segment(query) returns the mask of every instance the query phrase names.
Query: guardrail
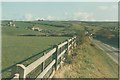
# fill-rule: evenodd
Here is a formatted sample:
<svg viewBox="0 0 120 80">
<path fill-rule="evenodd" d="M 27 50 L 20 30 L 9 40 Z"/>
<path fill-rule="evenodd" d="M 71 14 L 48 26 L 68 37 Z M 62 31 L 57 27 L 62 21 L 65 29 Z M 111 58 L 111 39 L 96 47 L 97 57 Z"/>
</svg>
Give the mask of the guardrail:
<svg viewBox="0 0 120 80">
<path fill-rule="evenodd" d="M 74 47 L 76 47 L 76 37 L 72 37 L 74 38 L 69 39 L 62 43 L 58 45 L 57 45 L 48 52 L 46 53 L 44 53 L 44 55 L 32 63 L 27 66 L 25 66 L 22 64 L 17 64 L 16 67 L 16 71 L 13 78 L 11 79 L 14 80 L 25 80 L 30 77 L 26 76 L 39 66 L 41 65 L 42 67 L 40 74 L 36 77 L 36 79 L 39 78 L 44 78 L 47 73 L 51 70 L 51 72 L 47 78 L 51 78 L 53 77 L 56 70 L 58 70 L 62 63 L 63 59 L 65 59 L 64 54 L 65 56 L 65 53 L 69 54 Z M 45 67 L 45 61 L 50 57 L 52 57 L 52 61 Z"/>
</svg>

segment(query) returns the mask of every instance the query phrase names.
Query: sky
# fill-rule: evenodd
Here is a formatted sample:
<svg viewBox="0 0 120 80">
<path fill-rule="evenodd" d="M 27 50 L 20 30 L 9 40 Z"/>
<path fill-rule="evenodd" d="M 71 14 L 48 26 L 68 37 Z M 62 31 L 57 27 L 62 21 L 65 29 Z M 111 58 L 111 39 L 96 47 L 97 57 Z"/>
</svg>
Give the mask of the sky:
<svg viewBox="0 0 120 80">
<path fill-rule="evenodd" d="M 114 21 L 118 20 L 118 3 L 116 2 L 2 2 L 2 17 L 1 15 L 2 20 L 27 20 L 27 21 L 40 19 L 49 20 L 63 20 L 61 21 L 70 20 L 89 21 Z"/>
</svg>

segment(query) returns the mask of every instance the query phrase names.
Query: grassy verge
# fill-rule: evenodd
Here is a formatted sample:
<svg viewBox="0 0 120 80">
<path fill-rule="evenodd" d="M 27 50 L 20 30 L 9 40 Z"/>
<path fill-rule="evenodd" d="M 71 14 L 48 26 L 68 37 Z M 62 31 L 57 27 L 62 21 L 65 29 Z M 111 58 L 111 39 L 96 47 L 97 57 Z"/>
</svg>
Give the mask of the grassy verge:
<svg viewBox="0 0 120 80">
<path fill-rule="evenodd" d="M 104 52 L 99 49 L 93 44 L 91 44 L 90 40 L 87 38 L 86 38 L 84 43 L 82 45 L 78 46 L 78 48 L 73 52 L 78 54 L 77 55 L 77 56 L 74 57 L 72 61 L 72 64 L 65 64 L 65 66 L 64 66 L 58 71 L 56 73 L 54 77 L 55 77 L 59 78 L 57 77 L 72 78 L 118 78 L 118 65 L 111 60 Z"/>
</svg>

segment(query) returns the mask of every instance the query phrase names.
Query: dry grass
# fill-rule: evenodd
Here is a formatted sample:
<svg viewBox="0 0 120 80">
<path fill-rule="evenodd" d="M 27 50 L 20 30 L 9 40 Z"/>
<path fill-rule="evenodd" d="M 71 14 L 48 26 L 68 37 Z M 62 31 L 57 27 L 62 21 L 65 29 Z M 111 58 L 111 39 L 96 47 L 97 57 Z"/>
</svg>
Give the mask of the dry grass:
<svg viewBox="0 0 120 80">
<path fill-rule="evenodd" d="M 95 46 L 91 46 L 90 44 L 91 44 L 90 40 L 87 38 L 86 37 L 84 44 L 80 45 L 77 49 L 76 51 L 77 55 L 73 60 L 72 64 L 66 65 L 65 63 L 65 67 L 64 65 L 60 70 L 59 69 L 56 73 L 54 77 L 59 78 L 118 78 L 118 65 L 111 60 L 106 54 Z"/>
</svg>

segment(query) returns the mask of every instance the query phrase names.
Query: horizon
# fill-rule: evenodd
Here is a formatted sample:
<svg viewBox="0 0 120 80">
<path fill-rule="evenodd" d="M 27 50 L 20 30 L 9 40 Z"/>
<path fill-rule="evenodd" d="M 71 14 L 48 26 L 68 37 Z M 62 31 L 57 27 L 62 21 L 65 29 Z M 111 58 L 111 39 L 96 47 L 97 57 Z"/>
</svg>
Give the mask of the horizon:
<svg viewBox="0 0 120 80">
<path fill-rule="evenodd" d="M 54 21 L 58 22 L 56 21 L 62 21 L 60 22 L 65 21 L 73 21 L 86 22 L 118 22 L 118 20 L 111 20 L 103 21 L 105 20 L 101 21 L 103 20 L 99 21 L 100 20 L 92 21 L 88 21 L 80 20 L 82 21 L 78 20 L 42 20 L 45 21 L 52 21 L 50 22 Z M 7 20 L 0 20 L 3 21 L 22 21 L 29 22 L 28 20 L 9 20 L 5 19 Z M 30 20 L 31 23 L 33 21 L 37 21 L 39 20 Z M 43 22 L 41 21 L 39 21 L 39 22 Z"/>
</svg>

